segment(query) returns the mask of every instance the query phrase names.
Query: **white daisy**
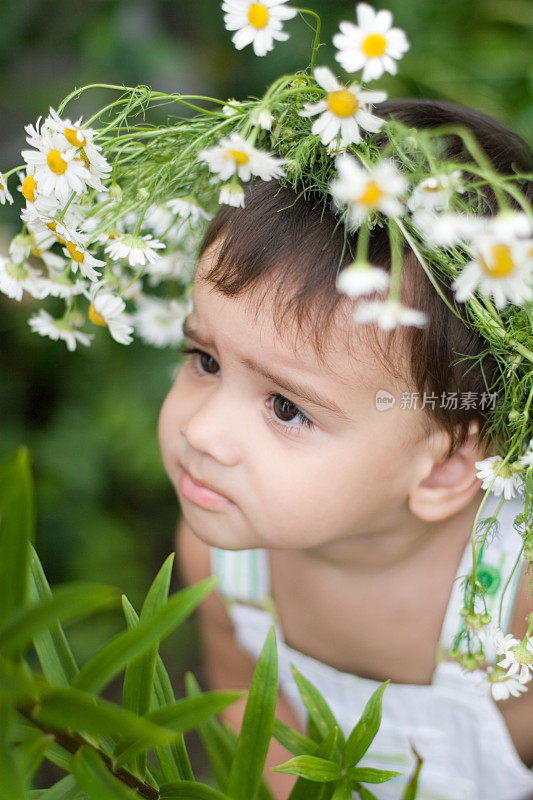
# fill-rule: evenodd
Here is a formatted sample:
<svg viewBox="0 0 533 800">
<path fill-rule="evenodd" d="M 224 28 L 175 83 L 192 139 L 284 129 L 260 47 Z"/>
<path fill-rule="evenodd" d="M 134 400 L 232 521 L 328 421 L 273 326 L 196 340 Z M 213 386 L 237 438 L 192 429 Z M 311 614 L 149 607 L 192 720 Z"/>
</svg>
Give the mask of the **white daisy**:
<svg viewBox="0 0 533 800">
<path fill-rule="evenodd" d="M 91 129 L 80 127 L 81 117 L 73 124 L 69 119 L 62 120 L 54 109 L 50 107 L 50 113 L 44 123 L 51 129 L 61 134 L 65 137 L 67 145 L 77 148 L 79 156 L 89 171 L 91 178 L 88 184 L 100 191 L 107 191 L 102 184 L 101 180 L 107 177 L 112 168 L 107 161 L 101 154 L 101 147 L 94 143 L 95 132 Z"/>
<path fill-rule="evenodd" d="M 245 194 L 241 185 L 237 183 L 229 183 L 222 186 L 219 193 L 219 203 L 237 207 L 244 207 L 245 203 Z"/>
<path fill-rule="evenodd" d="M 27 291 L 31 295 L 37 299 L 43 299 L 46 295 L 43 288 L 39 284 L 37 279 L 41 276 L 40 272 L 24 263 L 15 264 L 4 257 L 0 255 L 0 291 L 9 297 L 18 301 L 22 300 L 23 291 Z"/>
<path fill-rule="evenodd" d="M 72 193 L 81 194 L 87 192 L 87 186 L 91 181 L 91 175 L 84 163 L 77 154 L 77 148 L 68 146 L 64 136 L 53 132 L 48 128 L 43 128 L 40 148 L 36 150 L 22 150 L 22 155 L 34 177 L 39 189 L 39 193 L 48 196 L 54 196 L 62 203 L 66 203 Z"/>
<path fill-rule="evenodd" d="M 3 206 L 7 202 L 12 205 L 13 201 L 13 198 L 8 189 L 6 177 L 5 179 L 4 174 L 0 172 L 0 202 Z"/>
<path fill-rule="evenodd" d="M 61 298 L 66 300 L 78 295 L 83 294 L 86 289 L 86 282 L 78 278 L 74 283 L 65 275 L 56 275 L 58 276 L 42 277 L 36 278 L 36 282 L 43 292 L 43 297 L 51 296 Z"/>
<path fill-rule="evenodd" d="M 341 143 L 346 146 L 361 141 L 360 128 L 372 133 L 378 132 L 385 121 L 369 113 L 368 104 L 384 101 L 387 96 L 385 92 L 379 91 L 364 91 L 359 83 L 353 83 L 347 87 L 340 83 L 328 67 L 319 67 L 314 70 L 315 81 L 326 91 L 326 97 L 318 102 L 306 104 L 299 115 L 305 117 L 321 114 L 313 123 L 311 130 L 313 134 L 319 135 L 323 144 L 328 145 L 335 137 L 340 136 Z"/>
<path fill-rule="evenodd" d="M 166 301 L 156 297 L 149 297 L 144 295 L 139 301 L 136 313 L 132 317 L 136 333 L 148 344 L 161 348 L 169 346 L 177 347 L 183 338 L 182 326 L 186 315 L 183 305 L 177 300 Z"/>
<path fill-rule="evenodd" d="M 360 263 L 356 262 L 351 265 L 343 269 L 338 275 L 336 281 L 336 287 L 339 292 L 344 293 L 353 298 L 363 295 L 372 293 L 385 291 L 390 285 L 390 276 L 384 269 L 365 263 Z"/>
<path fill-rule="evenodd" d="M 16 264 L 25 261 L 29 256 L 34 245 L 31 234 L 19 233 L 10 242 L 8 250 L 11 261 Z"/>
<path fill-rule="evenodd" d="M 364 323 L 376 321 L 381 329 L 386 330 L 391 330 L 399 325 L 424 327 L 427 323 L 427 315 L 421 311 L 403 306 L 399 301 L 393 299 L 389 299 L 385 301 L 378 301 L 364 302 L 358 305 L 354 311 L 353 316 L 356 322 Z"/>
<path fill-rule="evenodd" d="M 356 7 L 358 25 L 348 22 L 340 22 L 340 33 L 333 35 L 333 43 L 338 51 L 334 56 L 348 73 L 363 69 L 362 79 L 364 82 L 379 78 L 386 71 L 395 75 L 398 69 L 395 60 L 399 60 L 410 47 L 404 31 L 398 28 L 392 28 L 393 17 L 391 12 L 387 10 L 376 11 L 366 3 L 359 3 Z"/>
<path fill-rule="evenodd" d="M 377 210 L 388 216 L 399 216 L 403 214 L 404 207 L 399 198 L 406 191 L 408 184 L 407 180 L 401 175 L 392 161 L 383 160 L 370 169 L 363 168 L 355 158 L 348 154 L 342 154 L 336 158 L 337 176 L 331 181 L 330 190 L 334 200 L 339 206 L 348 205 L 348 222 L 356 228 L 361 224 L 371 211 Z"/>
<path fill-rule="evenodd" d="M 71 259 L 71 269 L 76 274 L 79 268 L 81 275 L 92 281 L 97 281 L 100 276 L 95 269 L 105 266 L 106 262 L 95 258 L 86 247 L 81 244 L 67 239 L 66 246 L 63 250 L 65 256 Z"/>
<path fill-rule="evenodd" d="M 252 43 L 254 51 L 257 56 L 263 56 L 274 48 L 274 40 L 286 41 L 290 35 L 282 30 L 282 22 L 292 18 L 297 14 L 296 9 L 286 6 L 287 0 L 264 0 L 260 3 L 253 0 L 224 0 L 222 7 L 226 29 L 230 31 L 236 31 L 232 38 L 235 47 L 239 50 Z"/>
<path fill-rule="evenodd" d="M 110 333 L 113 339 L 122 344 L 126 345 L 131 343 L 134 329 L 130 322 L 130 315 L 125 312 L 125 304 L 121 297 L 116 296 L 109 291 L 102 283 L 98 285 L 93 285 L 88 296 L 91 301 L 89 308 L 89 318 L 94 324 L 109 328 Z"/>
<path fill-rule="evenodd" d="M 526 680 L 521 681 L 514 675 L 511 676 L 503 672 L 499 667 L 495 667 L 488 673 L 487 678 L 490 684 L 491 693 L 494 700 L 504 700 L 509 698 L 510 696 L 517 697 L 526 692 L 528 688 L 525 684 L 531 680 L 531 675 L 527 676 Z"/>
<path fill-rule="evenodd" d="M 414 189 L 407 202 L 407 206 L 410 211 L 414 211 L 418 209 L 423 209 L 429 211 L 441 211 L 447 209 L 454 193 L 463 193 L 465 190 L 461 180 L 462 174 L 460 170 L 456 170 L 449 174 L 439 174 L 428 177 L 420 181 Z"/>
<path fill-rule="evenodd" d="M 176 215 L 185 220 L 189 220 L 192 225 L 194 225 L 198 223 L 200 219 L 210 220 L 213 216 L 207 212 L 191 197 L 181 197 L 169 200 L 166 204 Z"/>
<path fill-rule="evenodd" d="M 451 284 L 458 302 L 466 302 L 476 291 L 485 296 L 492 297 L 497 308 L 502 309 L 510 302 L 521 306 L 533 299 L 533 263 L 532 244 L 526 240 L 514 239 L 510 231 L 502 236 L 488 232 L 477 237 L 470 246 L 473 256 L 472 260 L 466 264 Z"/>
<path fill-rule="evenodd" d="M 38 216 L 43 214 L 48 216 L 55 214 L 59 206 L 59 200 L 55 197 L 40 194 L 40 190 L 32 170 L 28 170 L 26 173 L 18 172 L 18 176 L 21 182 L 18 188 L 26 201 L 26 210 L 31 209 L 34 215 Z"/>
<path fill-rule="evenodd" d="M 88 334 L 82 333 L 76 329 L 66 321 L 62 319 L 55 319 L 45 310 L 41 309 L 38 313 L 29 318 L 28 323 L 33 331 L 43 336 L 47 336 L 55 341 L 60 339 L 66 342 L 68 350 L 72 352 L 76 349 L 77 342 L 86 346 L 90 346 L 91 339 L 94 338 L 94 334 Z"/>
<path fill-rule="evenodd" d="M 198 154 L 199 159 L 207 163 L 211 172 L 216 173 L 221 180 L 227 180 L 236 173 L 241 180 L 248 181 L 252 175 L 256 175 L 265 180 L 282 177 L 283 173 L 281 166 L 286 160 L 274 156 L 267 152 L 257 149 L 247 141 L 239 134 L 234 132 L 228 137 L 222 138 L 218 144 L 211 148 L 201 150 Z"/>
<path fill-rule="evenodd" d="M 507 675 L 512 676 L 517 676 L 519 683 L 526 683 L 531 677 L 530 671 L 533 671 L 533 637 L 524 642 L 514 644 L 508 643 L 507 648 L 503 654 L 504 658 L 497 665 L 502 669 L 507 670 Z"/>
<path fill-rule="evenodd" d="M 121 234 L 112 239 L 105 248 L 105 252 L 108 253 L 113 260 L 127 259 L 131 267 L 148 263 L 154 263 L 160 256 L 155 250 L 165 248 L 165 244 L 155 239 L 149 234 L 144 236 L 129 234 Z"/>
<path fill-rule="evenodd" d="M 476 476 L 483 481 L 481 489 L 485 489 L 489 488 L 495 475 L 497 476 L 492 485 L 491 490 L 495 496 L 499 496 L 503 494 L 506 500 L 514 498 L 517 494 L 521 494 L 523 489 L 523 481 L 520 475 L 513 470 L 508 462 L 502 469 L 501 466 L 503 460 L 501 456 L 498 455 L 489 457 L 484 460 L 475 462 L 475 466 L 477 470 Z"/>
</svg>

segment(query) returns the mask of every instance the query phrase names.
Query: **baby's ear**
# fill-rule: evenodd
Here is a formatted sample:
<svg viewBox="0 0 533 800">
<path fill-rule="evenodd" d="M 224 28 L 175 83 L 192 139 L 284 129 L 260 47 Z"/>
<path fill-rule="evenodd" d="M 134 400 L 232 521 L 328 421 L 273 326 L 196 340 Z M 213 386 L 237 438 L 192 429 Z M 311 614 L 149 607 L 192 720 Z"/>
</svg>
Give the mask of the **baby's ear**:
<svg viewBox="0 0 533 800">
<path fill-rule="evenodd" d="M 475 462 L 483 460 L 484 446 L 478 443 L 477 434 L 479 430 L 479 423 L 473 420 L 470 424 L 468 437 L 464 444 L 456 450 L 452 456 L 446 457 L 450 440 L 447 431 L 440 430 L 430 435 L 427 441 L 427 447 L 422 458 L 419 478 L 409 493 L 408 502 L 411 512 L 420 519 L 428 522 L 443 520 L 453 515 L 465 507 L 480 489 L 482 481 L 476 476 Z"/>
</svg>

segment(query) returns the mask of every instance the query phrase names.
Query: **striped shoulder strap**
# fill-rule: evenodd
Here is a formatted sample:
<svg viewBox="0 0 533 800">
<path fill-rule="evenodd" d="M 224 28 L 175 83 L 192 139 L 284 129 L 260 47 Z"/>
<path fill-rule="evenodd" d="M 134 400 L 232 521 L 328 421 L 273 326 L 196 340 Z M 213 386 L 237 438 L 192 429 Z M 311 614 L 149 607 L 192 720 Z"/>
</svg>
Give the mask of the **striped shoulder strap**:
<svg viewBox="0 0 533 800">
<path fill-rule="evenodd" d="M 508 632 L 514 607 L 522 570 L 521 557 L 523 543 L 522 538 L 514 527 L 514 518 L 524 510 L 523 498 L 518 497 L 504 500 L 496 517 L 498 524 L 496 535 L 490 535 L 482 549 L 477 571 L 478 579 L 485 585 L 485 599 L 487 610 L 492 616 L 494 623 L 498 622 L 501 604 L 501 627 L 504 633 Z M 451 593 L 441 632 L 440 646 L 444 651 L 452 648 L 464 625 L 460 613 L 464 603 L 464 578 L 472 573 L 472 547 L 469 539 L 458 569 Z M 480 521 L 495 515 L 502 498 L 490 493 L 481 512 Z M 491 643 L 487 643 L 486 652 L 488 659 L 494 660 Z"/>
<path fill-rule="evenodd" d="M 223 597 L 263 605 L 265 601 L 270 595 L 270 574 L 268 550 L 259 548 L 240 550 L 228 550 L 215 547 L 210 548 L 212 574 L 219 576 L 219 583 L 217 589 Z"/>
</svg>

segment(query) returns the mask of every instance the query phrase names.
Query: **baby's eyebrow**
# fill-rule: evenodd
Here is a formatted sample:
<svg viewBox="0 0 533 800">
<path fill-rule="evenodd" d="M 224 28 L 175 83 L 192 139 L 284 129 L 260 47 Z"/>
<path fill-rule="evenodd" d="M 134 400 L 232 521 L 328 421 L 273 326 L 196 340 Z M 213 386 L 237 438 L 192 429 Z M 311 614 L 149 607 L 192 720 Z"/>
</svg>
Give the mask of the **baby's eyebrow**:
<svg viewBox="0 0 533 800">
<path fill-rule="evenodd" d="M 345 413 L 337 404 L 330 400 L 321 396 L 311 387 L 297 382 L 290 379 L 277 376 L 265 367 L 253 360 L 248 358 L 240 358 L 240 363 L 255 373 L 259 374 L 286 391 L 314 405 L 322 407 L 343 419 L 348 420 L 349 418 Z M 201 335 L 193 328 L 189 318 L 186 318 L 183 323 L 183 332 L 184 336 L 202 347 L 214 348 L 214 343 Z"/>
</svg>

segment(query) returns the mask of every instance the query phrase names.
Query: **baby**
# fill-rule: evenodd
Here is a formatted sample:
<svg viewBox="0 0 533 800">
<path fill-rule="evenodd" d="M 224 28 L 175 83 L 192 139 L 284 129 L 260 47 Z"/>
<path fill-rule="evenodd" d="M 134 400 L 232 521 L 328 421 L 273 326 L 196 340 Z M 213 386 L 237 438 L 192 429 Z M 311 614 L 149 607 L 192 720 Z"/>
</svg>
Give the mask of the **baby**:
<svg viewBox="0 0 533 800">
<path fill-rule="evenodd" d="M 417 798 L 449 800 L 517 800 L 533 795 L 533 692 L 497 703 L 457 662 L 442 656 L 453 644 L 463 600 L 459 578 L 468 573 L 473 521 L 484 494 L 474 463 L 496 452 L 490 442 L 479 440 L 485 412 L 478 404 L 462 408 L 400 403 L 405 394 L 475 392 L 479 398 L 496 367 L 489 355 L 474 365 L 457 357 L 481 353 L 487 344 L 453 315 L 439 297 L 411 252 L 406 252 L 402 284 L 403 304 L 427 312 L 430 322 L 426 328 L 402 327 L 387 331 L 353 322 L 354 301 L 336 290 L 335 281 L 343 250 L 343 233 L 332 210 L 324 214 L 312 200 L 271 182 L 258 181 L 248 190 L 244 208 L 223 206 L 207 230 L 194 282 L 194 306 L 183 327 L 189 352 L 163 405 L 158 428 L 163 461 L 183 511 L 177 541 L 182 582 L 190 585 L 218 571 L 222 582 L 198 610 L 210 689 L 249 688 L 256 661 L 271 623 L 276 623 L 280 686 L 276 717 L 306 734 L 306 713 L 289 671 L 291 662 L 320 690 L 348 735 L 379 682 L 391 680 L 384 694 L 382 726 L 363 764 L 402 772 L 405 776 L 372 788 L 375 798 L 399 798 L 414 764 L 411 742 L 424 759 Z M 532 171 L 528 148 L 499 122 L 455 104 L 418 100 L 382 103 L 375 112 L 419 128 L 453 124 L 469 128 L 499 172 Z M 500 570 L 500 586 L 493 589 L 496 604 L 520 550 L 521 540 L 511 525 L 521 503 L 513 498 L 500 510 L 501 533 L 490 546 Z M 505 631 L 522 638 L 531 604 L 523 561 L 518 579 L 504 597 Z M 269 771 L 293 755 L 273 739 L 264 776 L 277 798 L 287 798 L 296 777 Z M 371 233 L 369 261 L 390 270 L 387 229 L 376 226 Z M 247 696 L 221 714 L 238 731 Z M 448 139 L 456 160 L 469 160 L 456 138 Z M 499 502 L 490 494 L 481 517 L 490 516 Z M 353 259 L 345 253 L 343 267 Z"/>
</svg>

